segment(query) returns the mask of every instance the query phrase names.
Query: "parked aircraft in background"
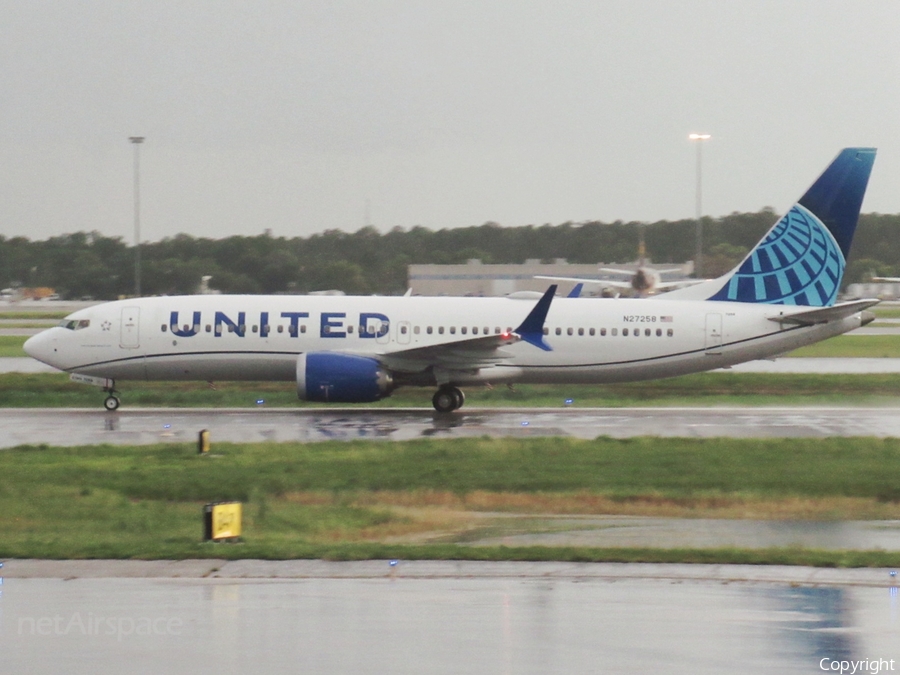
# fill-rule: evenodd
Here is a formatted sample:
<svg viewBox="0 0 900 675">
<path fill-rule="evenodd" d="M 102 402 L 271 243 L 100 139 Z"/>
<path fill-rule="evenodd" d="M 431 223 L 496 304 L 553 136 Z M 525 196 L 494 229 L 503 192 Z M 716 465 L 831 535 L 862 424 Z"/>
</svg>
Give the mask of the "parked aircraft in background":
<svg viewBox="0 0 900 675">
<path fill-rule="evenodd" d="M 651 267 L 647 262 L 643 229 L 641 227 L 639 237 L 639 245 L 637 265 L 636 269 L 630 269 L 603 267 L 598 268 L 598 272 L 602 274 L 613 274 L 629 277 L 629 281 L 576 277 L 569 277 L 538 275 L 533 278 L 554 281 L 569 282 L 615 289 L 619 292 L 629 290 L 633 291 L 637 297 L 646 297 L 656 292 L 669 289 L 678 288 L 697 283 L 702 280 L 686 279 L 663 281 L 661 276 L 666 274 L 683 273 L 682 267 L 660 269 Z"/>
<path fill-rule="evenodd" d="M 130 299 L 95 306 L 72 313 L 62 323 L 27 340 L 24 350 L 35 358 L 107 390 L 106 408 L 117 409 L 116 383 L 131 380 L 294 380 L 300 400 L 360 404 L 380 400 L 402 385 L 436 387 L 432 405 L 441 413 L 463 406 L 462 386 L 492 383 L 604 383 L 670 377 L 772 356 L 858 328 L 873 318 L 864 309 L 878 302 L 873 299 L 835 304 L 876 150 L 854 147 L 843 150 L 801 199 L 779 220 L 739 266 L 722 277 L 648 299 L 556 298 L 554 285 L 538 300 L 503 298 L 203 295 Z"/>
</svg>

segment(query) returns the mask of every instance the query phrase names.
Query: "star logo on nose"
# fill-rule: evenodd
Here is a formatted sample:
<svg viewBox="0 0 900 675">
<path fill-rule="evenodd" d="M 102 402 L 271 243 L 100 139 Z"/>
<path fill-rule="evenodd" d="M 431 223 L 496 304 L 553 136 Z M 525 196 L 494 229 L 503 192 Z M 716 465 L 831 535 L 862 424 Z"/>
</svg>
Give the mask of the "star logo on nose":
<svg viewBox="0 0 900 675">
<path fill-rule="evenodd" d="M 102 331 L 106 332 L 110 331 L 111 327 L 111 323 L 108 321 L 104 321 L 101 325 Z"/>
</svg>

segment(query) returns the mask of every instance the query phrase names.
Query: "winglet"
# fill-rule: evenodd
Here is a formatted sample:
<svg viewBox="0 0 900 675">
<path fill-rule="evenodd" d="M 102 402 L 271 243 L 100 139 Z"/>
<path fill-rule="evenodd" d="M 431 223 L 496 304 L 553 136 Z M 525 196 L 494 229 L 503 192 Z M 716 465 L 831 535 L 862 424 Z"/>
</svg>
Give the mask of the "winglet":
<svg viewBox="0 0 900 675">
<path fill-rule="evenodd" d="M 584 286 L 584 282 L 578 282 L 573 288 L 570 292 L 567 297 L 570 298 L 576 298 L 580 297 L 582 291 Z"/>
<path fill-rule="evenodd" d="M 519 327 L 513 332 L 523 340 L 545 351 L 550 351 L 553 349 L 543 340 L 543 333 L 544 325 L 549 308 L 558 286 L 555 284 L 550 286 Z"/>
</svg>

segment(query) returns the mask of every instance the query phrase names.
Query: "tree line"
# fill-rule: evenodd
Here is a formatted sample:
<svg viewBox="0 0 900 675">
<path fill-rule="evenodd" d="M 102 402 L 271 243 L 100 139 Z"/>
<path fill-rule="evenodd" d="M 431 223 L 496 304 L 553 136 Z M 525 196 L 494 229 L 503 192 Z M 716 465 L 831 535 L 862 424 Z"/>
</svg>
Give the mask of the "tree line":
<svg viewBox="0 0 900 675">
<path fill-rule="evenodd" d="M 419 226 L 406 230 L 398 227 L 383 234 L 371 226 L 351 233 L 333 229 L 307 237 L 235 236 L 219 239 L 198 238 L 185 234 L 141 245 L 143 295 L 186 294 L 197 292 L 202 276 L 211 276 L 209 286 L 225 293 L 303 293 L 336 288 L 350 294 L 401 294 L 406 290 L 408 264 L 455 264 L 477 257 L 485 263 L 518 263 L 537 258 L 550 262 L 561 257 L 572 263 L 620 263 L 636 260 L 642 233 L 648 257 L 655 263 L 681 263 L 695 258 L 695 219 L 649 223 L 593 222 L 535 226 L 503 227 L 495 223 L 437 231 Z M 0 287 L 52 287 L 65 299 L 89 298 L 106 300 L 133 294 L 135 249 L 120 237 L 109 237 L 96 232 L 78 232 L 33 242 L 24 237 L 0 237 Z M 731 269 L 776 221 L 777 215 L 769 208 L 753 213 L 734 213 L 720 218 L 703 218 L 704 276 L 715 276 Z M 873 274 L 900 277 L 900 215 L 862 214 L 843 284 L 868 280 Z"/>
</svg>

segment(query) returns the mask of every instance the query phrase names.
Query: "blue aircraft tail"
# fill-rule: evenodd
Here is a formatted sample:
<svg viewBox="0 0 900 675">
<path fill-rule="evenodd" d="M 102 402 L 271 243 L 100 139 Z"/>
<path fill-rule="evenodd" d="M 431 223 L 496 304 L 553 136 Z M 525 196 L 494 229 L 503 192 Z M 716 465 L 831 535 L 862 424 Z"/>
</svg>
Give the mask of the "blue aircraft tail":
<svg viewBox="0 0 900 675">
<path fill-rule="evenodd" d="M 662 296 L 674 299 L 678 296 L 700 298 L 712 300 L 825 307 L 835 303 L 842 279 L 876 151 L 871 148 L 849 148 L 843 150 L 803 196 L 773 227 L 737 268 L 720 278 Z"/>
</svg>

